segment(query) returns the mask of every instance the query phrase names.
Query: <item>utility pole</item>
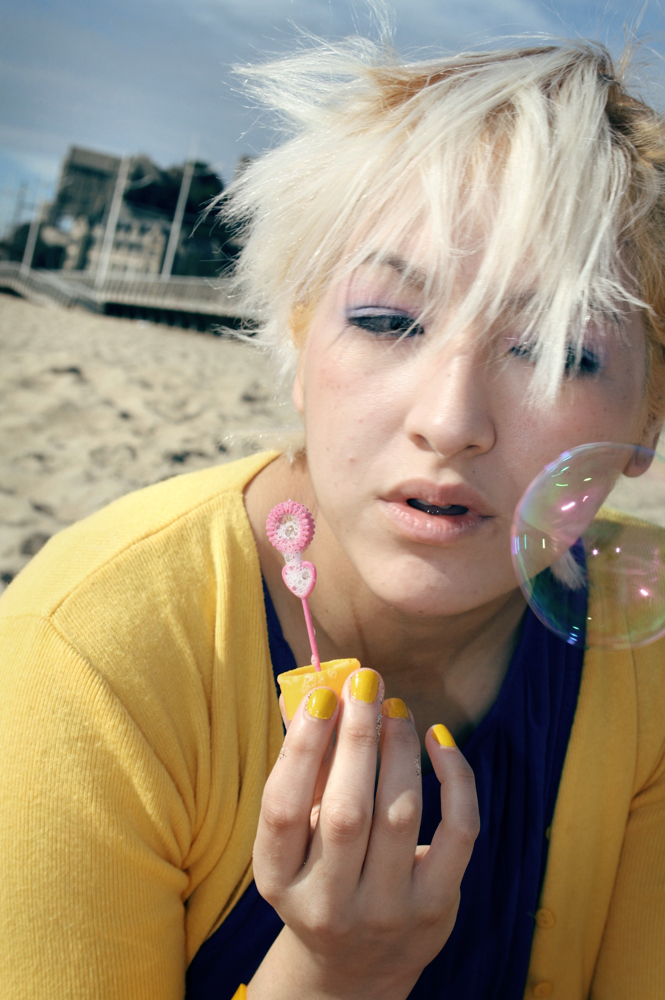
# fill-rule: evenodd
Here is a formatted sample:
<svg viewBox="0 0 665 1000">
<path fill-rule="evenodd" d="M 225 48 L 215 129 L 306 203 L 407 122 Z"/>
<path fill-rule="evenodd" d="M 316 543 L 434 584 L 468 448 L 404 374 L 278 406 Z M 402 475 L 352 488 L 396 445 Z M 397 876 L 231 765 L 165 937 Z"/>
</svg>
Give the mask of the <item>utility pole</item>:
<svg viewBox="0 0 665 1000">
<path fill-rule="evenodd" d="M 191 141 L 188 159 L 185 165 L 175 212 L 171 227 L 163 264 L 161 274 L 161 281 L 169 281 L 180 235 L 185 210 L 195 166 L 197 140 L 195 136 Z"/>
<path fill-rule="evenodd" d="M 27 184 L 24 180 L 20 185 L 18 191 L 11 228 L 15 231 L 19 225 L 25 208 L 25 204 L 27 187 Z"/>
<path fill-rule="evenodd" d="M 41 180 L 38 185 L 34 215 L 31 220 L 25 248 L 20 270 L 21 276 L 27 277 L 31 270 L 33 258 L 43 214 L 45 202 L 40 200 L 42 185 Z"/>
<path fill-rule="evenodd" d="M 3 209 L 0 225 L 0 239 L 4 239 L 8 234 L 9 231 L 8 226 L 8 212 Z M 4 201 L 11 193 L 11 187 L 5 186 L 0 194 L 0 201 Z"/>
<path fill-rule="evenodd" d="M 127 180 L 131 158 L 123 156 L 119 166 L 114 191 L 95 277 L 95 287 L 100 287 L 104 282 L 113 245 L 117 224 Z"/>
</svg>

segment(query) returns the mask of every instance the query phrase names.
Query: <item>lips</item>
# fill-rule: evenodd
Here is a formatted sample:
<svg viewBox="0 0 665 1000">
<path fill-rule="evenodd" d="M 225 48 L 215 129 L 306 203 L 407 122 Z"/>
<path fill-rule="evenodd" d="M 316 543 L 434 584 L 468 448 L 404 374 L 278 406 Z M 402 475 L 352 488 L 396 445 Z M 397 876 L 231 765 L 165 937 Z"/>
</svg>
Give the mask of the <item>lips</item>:
<svg viewBox="0 0 665 1000">
<path fill-rule="evenodd" d="M 430 544 L 448 545 L 475 532 L 494 520 L 496 513 L 480 493 L 465 484 L 440 485 L 426 480 L 413 480 L 401 484 L 381 498 L 380 506 L 400 535 L 412 541 Z"/>
<path fill-rule="evenodd" d="M 479 492 L 466 484 L 439 484 L 423 479 L 413 479 L 400 484 L 385 494 L 382 499 L 389 503 L 405 504 L 414 509 L 432 516 L 459 516 L 468 512 L 481 517 L 492 517 L 497 513 Z"/>
</svg>

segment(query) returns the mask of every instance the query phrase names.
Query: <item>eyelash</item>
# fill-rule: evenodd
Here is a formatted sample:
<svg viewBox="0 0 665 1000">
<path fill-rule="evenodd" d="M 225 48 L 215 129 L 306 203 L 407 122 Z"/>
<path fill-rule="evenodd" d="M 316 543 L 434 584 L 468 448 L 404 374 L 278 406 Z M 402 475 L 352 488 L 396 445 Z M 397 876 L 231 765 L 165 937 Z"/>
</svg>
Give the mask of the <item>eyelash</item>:
<svg viewBox="0 0 665 1000">
<path fill-rule="evenodd" d="M 568 345 L 565 366 L 565 371 L 567 375 L 586 377 L 597 374 L 601 369 L 602 365 L 600 360 L 591 350 L 583 347 L 578 358 L 573 347 Z M 528 360 L 532 360 L 532 352 L 528 345 L 517 344 L 511 347 L 508 353 L 514 356 L 522 357 Z"/>
<path fill-rule="evenodd" d="M 402 337 L 410 338 L 423 335 L 425 331 L 423 327 L 414 320 L 412 316 L 403 313 L 386 310 L 382 311 L 377 310 L 373 311 L 350 313 L 347 318 L 349 324 L 374 335 L 380 338 L 395 339 Z"/>
<path fill-rule="evenodd" d="M 346 317 L 349 324 L 381 338 L 389 339 L 410 338 L 423 335 L 426 330 L 407 314 L 397 312 L 373 310 L 369 306 L 367 312 L 360 311 L 351 313 Z M 566 375 L 588 377 L 597 374 L 602 366 L 601 361 L 593 351 L 583 347 L 578 358 L 573 347 L 568 345 L 565 366 Z M 509 354 L 531 360 L 532 352 L 528 345 L 516 344 L 509 349 Z"/>
</svg>

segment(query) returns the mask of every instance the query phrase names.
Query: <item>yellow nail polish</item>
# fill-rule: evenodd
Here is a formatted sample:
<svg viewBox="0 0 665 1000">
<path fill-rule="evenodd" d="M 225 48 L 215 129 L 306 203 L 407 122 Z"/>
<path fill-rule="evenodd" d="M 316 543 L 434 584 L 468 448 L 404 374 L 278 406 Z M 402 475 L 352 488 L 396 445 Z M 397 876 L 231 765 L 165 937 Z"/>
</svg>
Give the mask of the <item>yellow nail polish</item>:
<svg viewBox="0 0 665 1000">
<path fill-rule="evenodd" d="M 331 690 L 327 688 L 318 688 L 311 693 L 307 701 L 306 708 L 309 715 L 315 718 L 326 720 L 331 718 L 337 706 L 338 701 L 335 693 Z"/>
<path fill-rule="evenodd" d="M 379 676 L 373 671 L 369 669 L 360 669 L 357 673 L 353 675 L 350 686 L 352 696 L 357 700 L 367 703 L 371 703 L 375 701 L 377 697 L 379 689 Z"/>
<path fill-rule="evenodd" d="M 391 698 L 384 700 L 382 706 L 382 714 L 389 718 L 401 718 L 408 719 L 409 715 L 407 707 L 403 700 L 399 698 Z"/>
<path fill-rule="evenodd" d="M 432 732 L 435 739 L 441 746 L 455 748 L 456 744 L 454 739 L 447 727 L 442 724 L 438 724 L 433 727 Z"/>
</svg>

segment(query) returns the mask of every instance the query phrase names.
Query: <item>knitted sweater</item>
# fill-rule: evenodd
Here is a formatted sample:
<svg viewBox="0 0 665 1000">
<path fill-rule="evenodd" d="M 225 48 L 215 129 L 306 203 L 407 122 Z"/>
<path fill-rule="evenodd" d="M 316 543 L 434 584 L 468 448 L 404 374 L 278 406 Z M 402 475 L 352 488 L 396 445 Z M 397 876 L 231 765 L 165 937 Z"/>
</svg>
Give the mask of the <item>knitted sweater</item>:
<svg viewBox="0 0 665 1000">
<path fill-rule="evenodd" d="M 0 846 L 4 863 L 0 915 L 0 981 L 11 1000 L 119 998 L 126 1000 L 183 1000 L 185 966 L 251 882 L 251 854 L 263 787 L 281 745 L 282 731 L 270 661 L 258 557 L 243 502 L 243 488 L 275 455 L 266 454 L 162 483 L 126 497 L 53 538 L 8 589 L 0 602 Z M 662 640 L 638 651 L 586 653 L 578 707 L 559 791 L 525 995 L 580 1000 L 657 1000 L 665 994 L 665 648 Z"/>
</svg>

